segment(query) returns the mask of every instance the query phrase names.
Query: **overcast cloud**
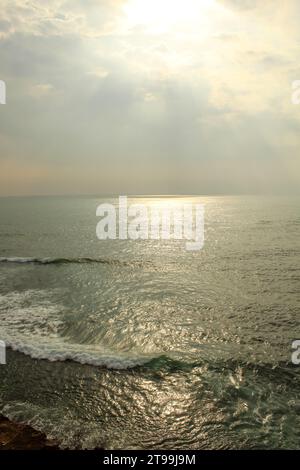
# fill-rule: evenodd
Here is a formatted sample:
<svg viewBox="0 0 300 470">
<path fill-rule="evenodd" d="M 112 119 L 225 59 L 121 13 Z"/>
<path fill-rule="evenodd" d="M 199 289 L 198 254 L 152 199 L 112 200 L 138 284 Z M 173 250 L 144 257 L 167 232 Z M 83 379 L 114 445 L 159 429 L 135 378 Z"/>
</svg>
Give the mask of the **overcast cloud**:
<svg viewBox="0 0 300 470">
<path fill-rule="evenodd" d="M 262 1 L 238 0 L 206 1 L 203 8 L 193 15 L 194 0 L 186 0 L 186 14 L 169 20 L 168 11 L 142 13 L 136 6 L 137 1 L 109 0 L 0 0 L 0 79 L 7 83 L 7 105 L 0 105 L 0 195 L 92 193 L 104 194 L 175 194 L 289 192 L 299 192 L 300 174 L 299 152 L 300 144 L 300 107 L 291 104 L 291 82 L 300 78 L 300 3 L 296 0 L 268 0 Z M 152 3 L 139 0 L 144 5 Z"/>
</svg>

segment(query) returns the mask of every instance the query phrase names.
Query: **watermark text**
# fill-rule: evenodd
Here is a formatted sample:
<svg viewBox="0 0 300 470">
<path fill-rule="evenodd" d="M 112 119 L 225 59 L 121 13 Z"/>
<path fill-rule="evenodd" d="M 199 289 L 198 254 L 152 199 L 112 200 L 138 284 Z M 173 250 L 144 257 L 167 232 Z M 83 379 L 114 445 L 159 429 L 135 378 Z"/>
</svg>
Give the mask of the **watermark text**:
<svg viewBox="0 0 300 470">
<path fill-rule="evenodd" d="M 300 365 L 300 340 L 294 340 L 292 343 L 292 348 L 293 350 L 291 358 L 293 364 L 296 365 Z"/>
<path fill-rule="evenodd" d="M 193 251 L 202 249 L 204 244 L 204 208 L 203 204 L 182 203 L 173 203 L 163 202 L 150 204 L 136 203 L 128 204 L 127 196 L 120 196 L 118 202 L 118 206 L 108 203 L 103 203 L 98 206 L 96 211 L 96 215 L 101 218 L 96 227 L 96 234 L 99 240 L 104 240 L 108 239 L 131 240 L 186 240 L 185 246 L 186 250 Z"/>
<path fill-rule="evenodd" d="M 6 364 L 6 345 L 4 341 L 0 340 L 0 364 Z"/>
<path fill-rule="evenodd" d="M 6 104 L 6 85 L 4 81 L 2 80 L 0 80 L 0 104 Z"/>
</svg>

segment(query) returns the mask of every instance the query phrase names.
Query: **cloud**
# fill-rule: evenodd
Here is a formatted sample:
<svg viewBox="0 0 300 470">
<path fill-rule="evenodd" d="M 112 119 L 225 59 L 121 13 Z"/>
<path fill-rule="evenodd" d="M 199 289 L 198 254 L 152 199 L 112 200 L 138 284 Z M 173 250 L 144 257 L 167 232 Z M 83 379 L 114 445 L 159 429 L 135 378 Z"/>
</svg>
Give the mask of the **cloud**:
<svg viewBox="0 0 300 470">
<path fill-rule="evenodd" d="M 241 11 L 246 10 L 256 9 L 259 3 L 258 0 L 218 0 L 219 2 L 220 3 L 231 8 Z"/>
<path fill-rule="evenodd" d="M 299 4 L 293 0 L 257 2 L 230 0 L 217 2 L 202 32 L 192 28 L 153 32 L 140 25 L 127 25 L 123 7 L 126 1 L 55 0 L 39 2 L 11 0 L 3 2 L 0 30 L 0 46 L 1 78 L 7 83 L 7 105 L 1 108 L 0 193 L 112 192 L 116 193 L 237 192 L 277 191 L 298 188 L 300 182 L 299 145 L 299 108 L 291 105 L 291 82 L 300 78 L 298 62 L 298 44 L 300 37 L 296 21 Z"/>
</svg>

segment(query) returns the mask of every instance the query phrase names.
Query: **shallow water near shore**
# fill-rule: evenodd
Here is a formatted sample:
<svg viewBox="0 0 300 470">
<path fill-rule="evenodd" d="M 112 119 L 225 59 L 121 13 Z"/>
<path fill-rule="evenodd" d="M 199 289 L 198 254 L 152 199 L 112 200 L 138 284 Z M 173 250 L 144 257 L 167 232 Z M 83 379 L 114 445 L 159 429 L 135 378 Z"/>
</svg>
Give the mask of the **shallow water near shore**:
<svg viewBox="0 0 300 470">
<path fill-rule="evenodd" d="M 300 443 L 300 368 L 291 364 L 291 342 L 300 336 L 299 291 L 300 269 L 300 201 L 292 198 L 250 197 L 227 197 L 172 198 L 170 202 L 187 201 L 205 204 L 205 245 L 201 251 L 189 252 L 185 250 L 185 242 L 178 240 L 115 240 L 99 241 L 96 237 L 96 206 L 105 200 L 98 198 L 8 198 L 0 200 L 0 338 L 8 344 L 7 365 L 0 365 L 0 412 L 11 419 L 28 423 L 65 447 L 75 448 L 214 449 L 243 448 L 298 448 Z M 151 203 L 151 198 L 139 198 L 132 201 Z"/>
</svg>

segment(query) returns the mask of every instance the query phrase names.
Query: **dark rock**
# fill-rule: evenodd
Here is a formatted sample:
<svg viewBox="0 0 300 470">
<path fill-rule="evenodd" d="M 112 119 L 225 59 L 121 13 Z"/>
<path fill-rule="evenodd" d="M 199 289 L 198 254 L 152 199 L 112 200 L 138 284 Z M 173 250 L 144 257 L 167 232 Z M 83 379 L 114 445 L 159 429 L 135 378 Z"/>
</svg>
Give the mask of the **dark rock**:
<svg viewBox="0 0 300 470">
<path fill-rule="evenodd" d="M 0 416 L 0 450 L 48 450 L 59 450 L 58 444 L 54 441 L 48 440 L 45 434 L 42 433 L 25 424 L 17 423 L 13 422 L 1 415 Z"/>
</svg>

